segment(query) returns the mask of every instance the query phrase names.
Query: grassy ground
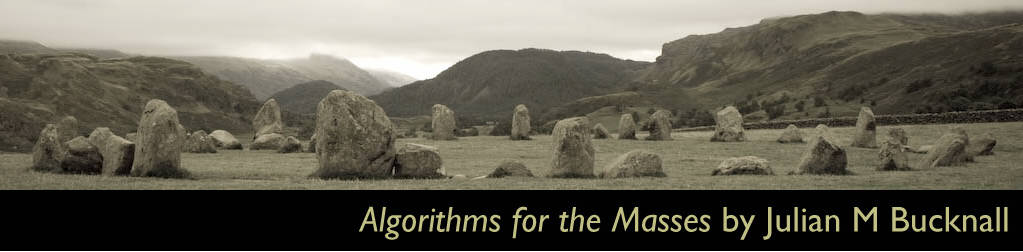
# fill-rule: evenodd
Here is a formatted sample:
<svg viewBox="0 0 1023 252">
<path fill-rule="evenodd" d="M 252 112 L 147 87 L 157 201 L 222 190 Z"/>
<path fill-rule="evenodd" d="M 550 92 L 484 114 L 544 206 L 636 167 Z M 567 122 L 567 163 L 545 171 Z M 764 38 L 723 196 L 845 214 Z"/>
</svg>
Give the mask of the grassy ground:
<svg viewBox="0 0 1023 252">
<path fill-rule="evenodd" d="M 191 180 L 50 174 L 27 171 L 32 157 L 27 154 L 0 154 L 0 189 L 1023 189 L 1023 141 L 1023 122 L 964 125 L 971 134 L 990 132 L 999 138 L 995 156 L 984 156 L 965 167 L 951 167 L 903 172 L 875 172 L 876 149 L 848 148 L 850 169 L 856 175 L 844 176 L 783 175 L 795 169 L 806 144 L 781 144 L 774 142 L 780 130 L 756 130 L 746 132 L 750 141 L 741 143 L 713 143 L 708 141 L 711 132 L 674 133 L 675 140 L 658 142 L 644 141 L 593 140 L 597 151 L 596 166 L 600 169 L 618 155 L 634 149 L 646 149 L 662 154 L 666 178 L 612 179 L 578 179 L 514 178 L 467 180 L 419 180 L 329 181 L 306 178 L 317 166 L 315 156 L 309 153 L 279 154 L 267 151 L 222 151 L 216 154 L 183 154 L 182 165 L 196 176 Z M 456 141 L 435 141 L 420 139 L 400 139 L 399 143 L 412 142 L 439 146 L 448 174 L 462 174 L 472 177 L 486 175 L 505 159 L 521 160 L 537 175 L 545 175 L 549 168 L 551 142 L 549 136 L 537 136 L 531 141 L 509 141 L 506 137 L 464 137 Z M 712 170 L 725 158 L 752 155 L 768 158 L 777 176 L 710 176 Z M 909 132 L 911 145 L 931 144 L 948 125 L 927 125 L 923 126 L 903 126 Z M 832 133 L 841 146 L 848 146 L 851 128 L 833 128 Z M 880 127 L 879 136 L 887 132 L 888 127 Z M 923 155 L 911 154 L 913 163 Z"/>
</svg>

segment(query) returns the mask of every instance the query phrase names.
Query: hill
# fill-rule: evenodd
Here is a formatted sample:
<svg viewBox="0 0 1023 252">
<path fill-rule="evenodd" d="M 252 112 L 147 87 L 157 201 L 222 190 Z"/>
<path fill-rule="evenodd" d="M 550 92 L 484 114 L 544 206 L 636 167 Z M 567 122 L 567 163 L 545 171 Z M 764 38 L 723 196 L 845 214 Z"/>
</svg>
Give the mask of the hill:
<svg viewBox="0 0 1023 252">
<path fill-rule="evenodd" d="M 459 117 L 471 117 L 484 120 L 510 120 L 512 110 L 518 104 L 526 104 L 534 114 L 539 114 L 551 107 L 587 96 L 600 95 L 622 90 L 635 73 L 650 63 L 617 59 L 606 54 L 572 51 L 558 51 L 539 49 L 499 50 L 483 52 L 464 59 L 439 74 L 435 78 L 416 82 L 370 97 L 388 112 L 389 116 L 406 117 L 429 115 L 432 104 L 444 104 L 455 110 Z"/>
<path fill-rule="evenodd" d="M 296 84 L 319 80 L 328 81 L 346 89 L 365 95 L 377 94 L 391 86 L 377 79 L 373 75 L 344 59 L 326 55 L 313 54 L 306 58 L 282 60 L 268 60 L 232 57 L 175 57 L 175 58 L 195 64 L 205 71 L 248 88 L 257 99 L 266 99 L 275 93 L 288 88 Z"/>
<path fill-rule="evenodd" d="M 392 71 L 387 70 L 373 69 L 365 69 L 372 75 L 377 79 L 387 84 L 392 87 L 399 87 L 417 81 L 418 79 L 404 74 Z"/>
<path fill-rule="evenodd" d="M 726 29 L 720 33 L 689 36 L 663 45 L 662 53 L 652 65 L 636 78 L 635 83 L 641 83 L 645 100 L 666 100 L 683 93 L 702 109 L 711 109 L 735 103 L 746 113 L 764 112 L 763 120 L 775 118 L 790 119 L 823 116 L 841 116 L 856 112 L 859 106 L 873 106 L 875 112 L 882 114 L 1009 108 L 1023 106 L 1023 86 L 1011 84 L 1023 81 L 1023 26 L 1023 13 L 1013 12 L 960 15 L 866 15 L 854 12 L 829 12 L 820 14 L 768 19 L 751 26 Z M 692 109 L 684 104 L 661 104 L 663 108 Z"/>
<path fill-rule="evenodd" d="M 65 115 L 75 116 L 80 122 L 80 134 L 85 135 L 96 127 L 110 127 L 118 136 L 135 131 L 144 104 L 151 99 L 163 99 L 177 110 L 182 124 L 189 130 L 206 129 L 225 129 L 235 131 L 251 131 L 248 117 L 254 114 L 259 105 L 246 89 L 203 72 L 192 64 L 172 59 L 153 57 L 137 57 L 113 59 L 100 59 L 94 56 L 80 53 L 46 53 L 42 54 L 0 54 L 0 151 L 29 151 L 43 126 Z"/>
<path fill-rule="evenodd" d="M 317 80 L 296 85 L 272 95 L 271 98 L 275 99 L 281 107 L 282 110 L 300 114 L 315 114 L 319 103 L 329 93 L 334 90 L 346 90 L 330 82 L 321 80 Z"/>
</svg>

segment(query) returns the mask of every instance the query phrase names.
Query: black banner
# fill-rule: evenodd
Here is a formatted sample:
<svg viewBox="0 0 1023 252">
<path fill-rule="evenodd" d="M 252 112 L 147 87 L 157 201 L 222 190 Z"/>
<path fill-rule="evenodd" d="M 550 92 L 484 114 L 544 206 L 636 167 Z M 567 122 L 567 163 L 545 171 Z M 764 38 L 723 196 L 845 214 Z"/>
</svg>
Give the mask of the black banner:
<svg viewBox="0 0 1023 252">
<path fill-rule="evenodd" d="M 2 191 L 5 236 L 1 248 L 9 250 L 750 250 L 1019 250 L 1019 226 L 1009 218 L 1020 202 L 1020 191 Z"/>
</svg>

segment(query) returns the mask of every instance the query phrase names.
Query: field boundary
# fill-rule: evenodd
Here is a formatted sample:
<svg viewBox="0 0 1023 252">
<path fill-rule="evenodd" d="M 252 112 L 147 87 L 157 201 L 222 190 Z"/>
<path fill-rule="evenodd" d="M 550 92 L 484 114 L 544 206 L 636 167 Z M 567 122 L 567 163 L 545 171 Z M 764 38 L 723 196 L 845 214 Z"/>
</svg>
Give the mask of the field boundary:
<svg viewBox="0 0 1023 252">
<path fill-rule="evenodd" d="M 968 111 L 947 112 L 943 113 L 911 114 L 881 115 L 874 116 L 879 125 L 914 125 L 937 124 L 955 124 L 1001 122 L 1012 122 L 1023 121 L 1023 109 L 1004 109 L 1000 110 Z M 819 118 L 795 120 L 782 120 L 763 122 L 747 123 L 743 124 L 745 129 L 785 129 L 790 123 L 801 128 L 812 128 L 819 124 L 824 124 L 830 127 L 848 127 L 855 126 L 857 119 L 854 115 L 849 117 Z M 700 127 L 696 127 L 677 129 L 673 130 L 677 132 L 706 131 L 714 130 L 714 126 L 704 126 Z"/>
</svg>

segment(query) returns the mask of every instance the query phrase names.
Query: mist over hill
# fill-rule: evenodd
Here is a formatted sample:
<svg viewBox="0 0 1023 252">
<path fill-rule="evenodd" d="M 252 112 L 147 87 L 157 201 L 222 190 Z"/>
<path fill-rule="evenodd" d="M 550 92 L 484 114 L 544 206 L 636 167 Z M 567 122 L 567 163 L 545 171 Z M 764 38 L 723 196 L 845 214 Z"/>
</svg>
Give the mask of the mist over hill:
<svg viewBox="0 0 1023 252">
<path fill-rule="evenodd" d="M 297 84 L 318 80 L 328 81 L 346 89 L 365 95 L 377 94 L 391 86 L 379 80 L 369 73 L 345 59 L 327 55 L 313 54 L 306 58 L 302 58 L 282 60 L 270 60 L 230 57 L 175 57 L 175 58 L 195 64 L 205 71 L 248 88 L 257 99 L 266 99 L 275 93 Z"/>
</svg>

